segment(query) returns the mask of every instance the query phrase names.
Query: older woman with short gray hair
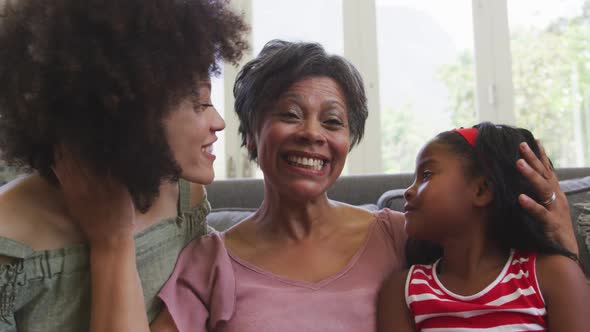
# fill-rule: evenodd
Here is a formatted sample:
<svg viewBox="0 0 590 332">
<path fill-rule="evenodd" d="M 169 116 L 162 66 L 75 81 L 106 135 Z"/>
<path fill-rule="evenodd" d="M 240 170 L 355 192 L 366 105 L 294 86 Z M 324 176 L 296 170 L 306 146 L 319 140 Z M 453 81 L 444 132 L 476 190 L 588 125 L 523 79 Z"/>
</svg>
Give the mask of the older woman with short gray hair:
<svg viewBox="0 0 590 332">
<path fill-rule="evenodd" d="M 348 152 L 363 136 L 365 121 L 368 115 L 366 95 L 360 74 L 349 61 L 340 56 L 327 54 L 321 45 L 313 43 L 297 43 L 275 40 L 268 43 L 257 57 L 245 65 L 237 77 L 234 92 L 236 98 L 235 109 L 240 121 L 240 133 L 251 158 L 257 161 L 264 175 L 265 197 L 259 209 L 251 216 L 226 232 L 210 234 L 186 248 L 177 264 L 178 268 L 160 294 L 180 332 L 204 326 L 210 331 L 370 331 L 375 329 L 376 300 L 380 285 L 391 272 L 402 268 L 405 239 L 403 214 L 387 210 L 372 212 L 328 199 L 327 192 L 341 174 Z M 197 274 L 207 277 L 195 283 Z M 185 287 L 184 280 L 191 280 Z"/>
</svg>

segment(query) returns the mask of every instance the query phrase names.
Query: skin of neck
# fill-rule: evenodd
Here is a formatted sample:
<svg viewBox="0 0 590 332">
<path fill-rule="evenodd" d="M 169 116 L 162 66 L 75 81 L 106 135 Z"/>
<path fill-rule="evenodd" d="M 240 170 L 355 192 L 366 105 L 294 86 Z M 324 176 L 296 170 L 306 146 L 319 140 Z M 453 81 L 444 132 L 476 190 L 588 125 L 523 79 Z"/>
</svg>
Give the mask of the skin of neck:
<svg viewBox="0 0 590 332">
<path fill-rule="evenodd" d="M 337 205 L 338 204 L 328 199 L 326 191 L 314 198 L 298 199 L 286 194 L 278 192 L 269 185 L 265 185 L 265 197 L 260 207 L 256 212 L 254 216 L 256 224 L 257 233 L 262 236 L 266 235 L 287 240 L 299 241 L 307 239 L 314 236 L 323 234 L 332 230 L 334 226 L 333 222 Z"/>
<path fill-rule="evenodd" d="M 178 200 L 179 191 L 178 186 L 178 182 L 168 181 L 163 181 L 160 186 L 158 195 L 148 210 L 144 213 L 142 213 L 136 209 L 136 217 L 139 225 L 146 223 L 151 224 L 155 220 L 161 220 L 172 216 L 174 215 L 169 215 L 173 210 L 175 214 Z"/>
<path fill-rule="evenodd" d="M 444 255 L 439 264 L 441 273 L 455 276 L 462 279 L 468 279 L 481 272 L 495 269 L 505 263 L 508 253 L 500 248 L 497 242 L 490 238 L 488 227 L 488 223 L 493 222 L 487 212 L 480 210 L 467 218 L 468 222 L 464 223 L 469 227 L 461 228 L 461 231 L 449 236 L 442 241 L 440 243 L 444 251 Z"/>
</svg>

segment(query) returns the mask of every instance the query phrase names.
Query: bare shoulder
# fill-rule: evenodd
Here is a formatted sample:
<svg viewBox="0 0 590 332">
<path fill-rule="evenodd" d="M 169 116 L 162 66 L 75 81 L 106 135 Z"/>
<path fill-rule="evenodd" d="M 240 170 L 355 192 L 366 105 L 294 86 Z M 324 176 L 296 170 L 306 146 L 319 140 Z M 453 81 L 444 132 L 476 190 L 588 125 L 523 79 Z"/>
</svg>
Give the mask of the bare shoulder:
<svg viewBox="0 0 590 332">
<path fill-rule="evenodd" d="M 554 287 L 560 288 L 565 284 L 579 285 L 583 284 L 587 285 L 587 282 L 582 270 L 578 264 L 573 259 L 560 255 L 538 255 L 536 262 L 536 270 L 540 286 L 543 292 L 545 289 L 550 290 Z"/>
<path fill-rule="evenodd" d="M 369 210 L 360 207 L 347 204 L 342 202 L 332 201 L 332 202 L 338 209 L 339 213 L 349 216 L 349 219 L 356 219 L 365 220 L 373 218 L 373 213 Z"/>
<path fill-rule="evenodd" d="M 375 216 L 373 212 L 359 207 L 336 201 L 330 201 L 332 208 L 327 218 L 338 225 L 342 235 L 347 238 L 364 239 L 371 226 L 375 221 Z"/>
<path fill-rule="evenodd" d="M 20 177 L 0 187 L 0 236 L 14 241 L 27 244 L 31 242 L 32 230 L 36 228 L 33 219 L 37 209 L 35 206 L 31 206 L 29 197 L 27 193 L 30 189 L 30 180 L 26 177 Z M 10 263 L 15 258 L 0 255 L 0 264 Z"/>
<path fill-rule="evenodd" d="M 205 186 L 201 184 L 191 182 L 190 185 L 190 190 L 191 198 L 190 203 L 192 208 L 193 207 L 198 206 L 203 200 L 206 194 Z"/>
<path fill-rule="evenodd" d="M 536 269 L 540 289 L 547 309 L 548 317 L 548 330 L 560 332 L 563 331 L 587 331 L 587 318 L 590 314 L 590 288 L 586 279 L 581 269 L 576 262 L 571 259 L 561 255 L 547 255 L 545 256 L 538 256 L 537 260 Z"/>
<path fill-rule="evenodd" d="M 363 228 L 375 222 L 394 239 L 394 242 L 401 244 L 405 243 L 405 219 L 403 214 L 386 208 L 378 211 L 373 211 L 339 202 L 333 201 L 332 202 L 336 207 L 336 216 L 340 223 L 344 220 L 347 224 L 357 228 L 359 227 Z"/>
<path fill-rule="evenodd" d="M 83 240 L 79 231 L 73 224 L 67 215 L 59 190 L 48 183 L 37 175 L 33 174 L 12 181 L 0 188 L 0 236 L 22 243 L 36 250 L 48 250 L 62 247 L 68 244 L 79 243 Z"/>
<path fill-rule="evenodd" d="M 34 190 L 32 182 L 29 177 L 22 177 L 14 180 L 0 187 L 0 236 L 14 239 L 20 237 L 15 235 L 21 232 L 18 231 L 32 222 L 31 216 L 35 214 L 37 210 L 37 206 L 32 203 L 34 198 L 30 195 Z"/>
</svg>

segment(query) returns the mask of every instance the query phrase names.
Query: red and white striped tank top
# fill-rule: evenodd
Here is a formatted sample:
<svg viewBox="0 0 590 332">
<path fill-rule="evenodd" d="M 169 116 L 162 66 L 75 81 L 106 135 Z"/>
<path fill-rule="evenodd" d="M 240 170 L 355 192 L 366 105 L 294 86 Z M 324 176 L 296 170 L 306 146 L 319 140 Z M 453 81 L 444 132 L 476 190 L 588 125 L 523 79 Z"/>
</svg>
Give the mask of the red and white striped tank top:
<svg viewBox="0 0 590 332">
<path fill-rule="evenodd" d="M 547 329 L 545 303 L 538 285 L 535 269 L 536 254 L 529 254 L 512 251 L 508 260 L 499 276 L 489 285 L 477 294 L 466 296 L 455 294 L 444 287 L 438 278 L 436 272 L 436 268 L 439 261 L 431 265 L 415 265 L 411 267 L 406 280 L 405 293 L 406 303 L 414 319 L 415 326 L 417 331 L 439 332 L 454 331 L 462 332 L 479 331 L 543 331 Z"/>
</svg>

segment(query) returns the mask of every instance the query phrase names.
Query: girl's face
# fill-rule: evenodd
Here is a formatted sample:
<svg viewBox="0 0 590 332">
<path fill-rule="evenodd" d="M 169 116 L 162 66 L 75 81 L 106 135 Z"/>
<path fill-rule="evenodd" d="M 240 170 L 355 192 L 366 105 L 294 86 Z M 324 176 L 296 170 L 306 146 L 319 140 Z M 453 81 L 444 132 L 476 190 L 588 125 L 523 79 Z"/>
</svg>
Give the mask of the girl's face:
<svg viewBox="0 0 590 332">
<path fill-rule="evenodd" d="M 296 200 L 313 199 L 325 193 L 336 180 L 343 169 L 350 146 L 350 137 L 346 99 L 340 87 L 333 79 L 319 76 L 306 78 L 296 82 L 280 96 L 278 100 L 263 117 L 257 131 L 252 148 L 257 148 L 258 162 L 264 174 L 266 184 L 275 192 L 281 192 Z"/>
<path fill-rule="evenodd" d="M 167 140 L 176 161 L 182 170 L 181 177 L 192 182 L 204 184 L 212 183 L 214 176 L 213 163 L 216 157 L 213 153 L 213 144 L 217 139 L 216 132 L 224 129 L 225 125 L 224 121 L 211 103 L 211 84 L 209 79 L 198 83 L 198 97 L 187 98 L 180 103 L 177 109 L 169 113 L 164 119 L 164 127 Z"/>
<path fill-rule="evenodd" d="M 473 201 L 474 195 L 477 190 L 477 183 L 474 178 L 465 174 L 464 160 L 445 145 L 435 140 L 423 147 L 416 158 L 415 182 L 403 193 L 406 200 L 405 208 L 406 230 L 408 235 L 417 239 L 435 241 L 435 242 L 463 228 L 469 221 L 470 211 L 474 208 Z"/>
</svg>

